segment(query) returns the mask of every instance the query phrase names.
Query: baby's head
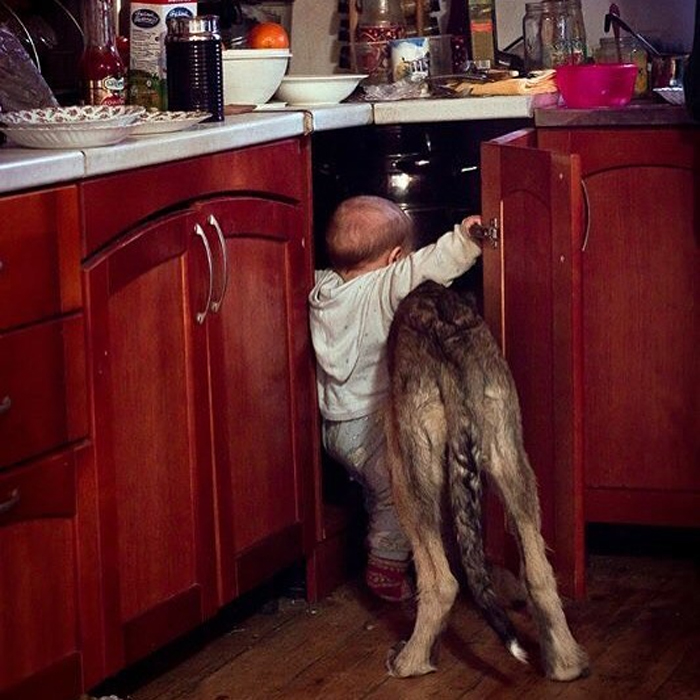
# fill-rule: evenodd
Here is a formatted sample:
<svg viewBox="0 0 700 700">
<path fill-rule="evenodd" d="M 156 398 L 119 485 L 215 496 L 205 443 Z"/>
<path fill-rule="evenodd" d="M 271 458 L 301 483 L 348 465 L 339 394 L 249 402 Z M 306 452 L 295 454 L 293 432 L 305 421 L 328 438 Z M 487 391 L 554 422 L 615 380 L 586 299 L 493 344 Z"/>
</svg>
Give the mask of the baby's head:
<svg viewBox="0 0 700 700">
<path fill-rule="evenodd" d="M 326 243 L 328 255 L 333 268 L 341 273 L 362 270 L 369 266 L 377 267 L 376 263 L 399 247 L 404 255 L 413 249 L 414 241 L 414 227 L 412 221 L 402 209 L 389 200 L 375 196 L 356 196 L 343 201 L 334 212 L 326 233 Z"/>
</svg>

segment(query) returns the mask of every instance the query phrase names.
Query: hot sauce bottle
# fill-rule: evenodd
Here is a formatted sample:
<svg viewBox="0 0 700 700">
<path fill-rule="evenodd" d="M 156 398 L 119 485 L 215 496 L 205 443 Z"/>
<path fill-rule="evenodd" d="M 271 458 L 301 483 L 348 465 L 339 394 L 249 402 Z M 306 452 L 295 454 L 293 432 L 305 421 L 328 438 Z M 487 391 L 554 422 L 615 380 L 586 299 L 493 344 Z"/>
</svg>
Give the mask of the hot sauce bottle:
<svg viewBox="0 0 700 700">
<path fill-rule="evenodd" d="M 91 0 L 83 3 L 83 21 L 86 45 L 80 64 L 83 88 L 83 97 L 86 104 L 95 105 L 124 105 L 126 101 L 126 82 L 127 70 L 116 46 L 114 19 L 114 10 L 111 0 Z"/>
</svg>

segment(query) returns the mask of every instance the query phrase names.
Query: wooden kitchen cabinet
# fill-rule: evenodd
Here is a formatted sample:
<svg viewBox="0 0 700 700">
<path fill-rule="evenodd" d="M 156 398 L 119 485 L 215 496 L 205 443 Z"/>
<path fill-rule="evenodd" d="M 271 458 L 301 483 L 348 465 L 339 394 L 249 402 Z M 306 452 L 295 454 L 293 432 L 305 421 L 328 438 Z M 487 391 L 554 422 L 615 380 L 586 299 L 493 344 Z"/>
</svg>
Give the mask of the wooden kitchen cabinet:
<svg viewBox="0 0 700 700">
<path fill-rule="evenodd" d="M 485 316 L 500 340 L 512 368 L 521 398 L 526 445 L 540 484 L 544 531 L 564 593 L 581 596 L 585 589 L 585 523 L 593 522 L 686 526 L 700 526 L 698 331 L 698 229 L 695 195 L 699 178 L 700 137 L 696 128 L 550 128 L 517 133 L 482 146 L 483 218 L 500 220 L 499 247 L 484 250 Z M 506 540 L 498 517 L 491 517 L 491 554 L 503 553 Z"/>
<path fill-rule="evenodd" d="M 206 437 L 208 410 L 206 395 L 205 329 L 191 317 L 207 303 L 197 276 L 198 268 L 192 261 L 199 253 L 199 239 L 191 233 L 189 212 L 161 217 L 130 232 L 113 247 L 85 265 L 85 270 L 94 406 L 94 439 L 100 490 L 100 531 L 104 562 L 105 611 L 108 673 L 116 671 L 200 623 L 215 610 L 214 590 L 215 572 L 211 463 Z"/>
<path fill-rule="evenodd" d="M 196 207 L 196 219 L 216 223 L 223 236 L 227 271 L 226 284 L 221 305 L 207 322 L 210 362 L 212 415 L 216 472 L 221 605 L 307 554 L 313 544 L 312 471 L 315 459 L 315 406 L 308 339 L 306 298 L 311 277 L 306 218 L 308 213 L 300 205 L 261 197 L 226 197 L 209 200 Z"/>
<path fill-rule="evenodd" d="M 88 429 L 85 340 L 79 261 L 79 224 L 77 187 L 71 186 L 0 198 L 0 390 L 0 650 L 0 699 L 5 700 L 45 697 L 67 700 L 78 696 L 84 687 L 103 677 L 98 545 L 96 535 L 97 499 Z"/>
<path fill-rule="evenodd" d="M 214 614 L 219 607 L 308 553 L 314 541 L 314 481 L 317 467 L 313 376 L 306 317 L 306 296 L 312 280 L 308 202 L 308 152 L 303 140 L 288 141 L 95 179 L 81 186 L 86 217 L 84 265 L 92 382 L 94 386 L 94 439 L 102 505 L 100 526 L 105 582 L 107 673 L 141 658 Z M 124 203 L 113 220 L 105 215 L 105 204 L 118 198 Z"/>
</svg>

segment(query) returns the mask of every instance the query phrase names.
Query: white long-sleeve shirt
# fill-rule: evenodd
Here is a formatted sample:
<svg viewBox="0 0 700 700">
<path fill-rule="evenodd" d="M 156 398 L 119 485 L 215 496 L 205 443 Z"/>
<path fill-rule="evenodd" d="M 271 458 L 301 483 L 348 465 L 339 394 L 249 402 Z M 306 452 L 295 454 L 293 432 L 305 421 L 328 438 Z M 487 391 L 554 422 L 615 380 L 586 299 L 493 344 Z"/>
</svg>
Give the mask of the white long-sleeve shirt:
<svg viewBox="0 0 700 700">
<path fill-rule="evenodd" d="M 456 224 L 453 230 L 446 233 L 435 242 L 385 267 L 362 274 L 346 282 L 338 273 L 332 270 L 316 271 L 316 283 L 309 296 L 311 337 L 317 360 L 317 380 L 320 412 L 324 419 L 338 421 L 360 418 L 378 410 L 388 393 L 389 381 L 386 359 L 386 345 L 390 326 L 399 302 L 423 281 L 432 280 L 447 286 L 472 266 L 480 254 L 480 248 Z"/>
</svg>

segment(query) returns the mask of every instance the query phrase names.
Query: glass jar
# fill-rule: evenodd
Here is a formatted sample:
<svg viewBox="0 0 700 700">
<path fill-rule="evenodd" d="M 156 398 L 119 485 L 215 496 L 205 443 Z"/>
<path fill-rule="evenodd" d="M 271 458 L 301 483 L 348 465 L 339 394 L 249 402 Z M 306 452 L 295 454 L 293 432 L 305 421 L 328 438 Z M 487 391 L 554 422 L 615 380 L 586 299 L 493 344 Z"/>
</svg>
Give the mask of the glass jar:
<svg viewBox="0 0 700 700">
<path fill-rule="evenodd" d="M 524 65 L 527 72 L 544 68 L 543 67 L 541 27 L 541 21 L 543 8 L 541 2 L 534 3 L 526 3 L 523 21 L 524 55 Z"/>
<path fill-rule="evenodd" d="M 584 63 L 587 57 L 587 40 L 585 27 L 581 5 L 581 0 L 567 0 L 567 7 L 569 16 L 570 28 L 571 62 L 575 64 Z"/>
<path fill-rule="evenodd" d="M 637 65 L 637 77 L 635 81 L 634 96 L 639 97 L 648 94 L 649 88 L 649 75 L 648 56 L 646 51 L 634 37 L 628 36 L 617 40 L 613 37 L 601 37 L 599 47 L 595 53 L 595 60 L 600 63 L 633 63 Z"/>
<path fill-rule="evenodd" d="M 543 65 L 546 68 L 554 68 L 560 65 L 566 65 L 572 63 L 571 38 L 571 21 L 567 3 L 563 0 L 544 0 L 541 21 L 541 29 Z"/>
</svg>

